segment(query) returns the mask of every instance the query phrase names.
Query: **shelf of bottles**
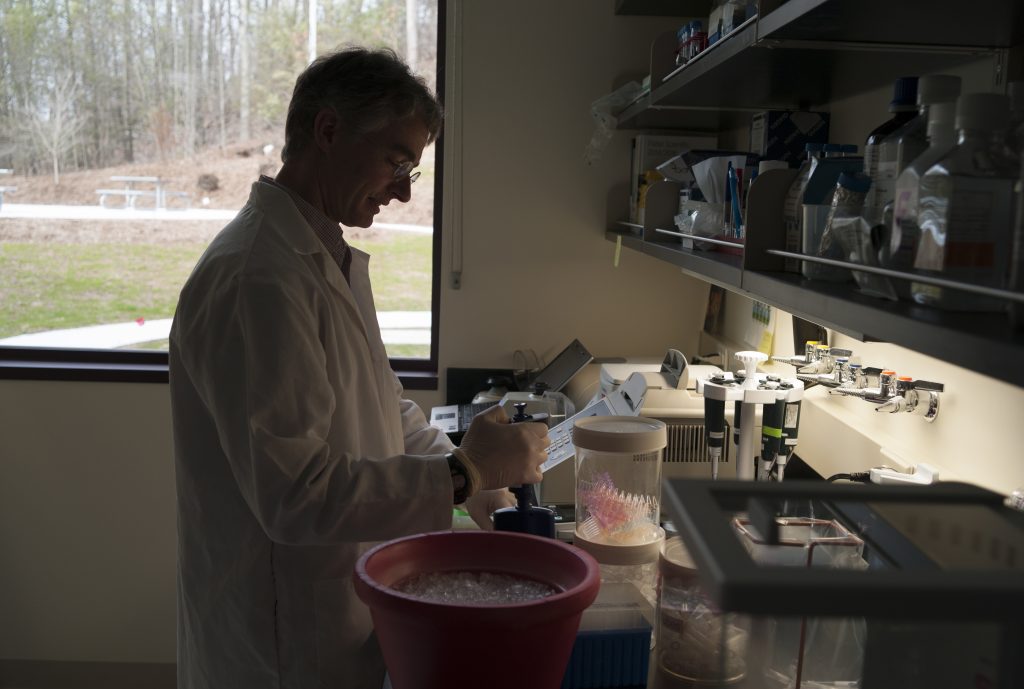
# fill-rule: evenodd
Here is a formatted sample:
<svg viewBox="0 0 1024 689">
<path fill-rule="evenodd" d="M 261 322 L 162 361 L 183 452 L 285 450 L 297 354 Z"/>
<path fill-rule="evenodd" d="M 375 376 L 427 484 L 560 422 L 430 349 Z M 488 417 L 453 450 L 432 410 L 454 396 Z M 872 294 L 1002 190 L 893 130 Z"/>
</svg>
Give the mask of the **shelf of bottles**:
<svg viewBox="0 0 1024 689">
<path fill-rule="evenodd" d="M 891 179 L 879 175 L 872 162 L 892 132 L 880 132 L 867 160 L 824 161 L 820 168 L 834 171 L 817 179 L 818 200 L 794 191 L 798 170 L 771 170 L 750 184 L 746 201 L 744 244 L 689 237 L 674 224 L 684 217 L 673 202 L 678 186 L 655 181 L 646 191 L 654 209 L 638 224 L 620 223 L 608 231 L 607 238 L 680 267 L 684 272 L 776 306 L 801 317 L 861 339 L 887 341 L 1024 387 L 1024 299 L 1024 230 L 1013 210 L 1022 166 L 1019 157 L 998 170 L 959 169 L 980 157 L 970 152 L 946 163 L 957 134 L 951 124 L 962 119 L 958 79 L 954 93 L 941 93 L 955 77 L 930 77 L 925 95 L 890 122 L 900 141 Z M 633 107 L 620 127 L 641 123 L 654 112 L 674 112 L 677 128 L 686 129 L 717 111 L 720 117 L 746 117 L 746 110 L 803 108 L 884 85 L 905 74 L 937 74 L 947 67 L 987 56 L 996 65 L 1006 58 L 1005 48 L 1024 43 L 1024 4 L 1016 0 L 983 0 L 967 12 L 954 2 L 846 3 L 835 0 L 761 0 L 760 15 L 738 23 L 734 31 L 683 66 L 675 65 L 676 32 L 660 35 L 652 49 L 652 92 Z M 897 199 L 905 198 L 901 170 L 913 169 L 912 189 L 925 189 L 925 172 L 941 160 L 950 172 L 947 180 L 928 179 L 927 203 L 914 194 L 910 247 L 899 239 L 905 221 Z M 992 113 L 1010 103 L 995 104 L 990 95 L 966 97 L 981 128 L 994 132 L 1008 123 Z M 821 241 L 821 231 L 832 224 L 836 214 L 834 237 L 846 236 L 859 250 L 843 245 L 838 255 L 804 243 Z M 1024 98 L 1017 98 L 1008 132 L 1017 134 L 1009 150 L 1024 150 Z M 940 157 L 915 170 L 926 149 L 940 153 L 931 129 L 945 122 L 949 129 Z M 983 214 L 985 239 L 978 244 L 964 218 L 975 224 Z M 927 232 L 915 225 L 927 205 L 931 224 Z M 815 235 L 800 230 L 809 211 L 813 211 Z M 968 208 L 963 198 L 989 198 Z M 905 128 L 912 119 L 918 128 L 908 135 Z M 962 183 L 965 197 L 953 201 Z"/>
<path fill-rule="evenodd" d="M 1024 367 L 1013 364 L 1024 355 L 1024 264 L 1011 251 L 1023 252 L 1024 229 L 1011 230 L 1021 219 L 1013 212 L 1022 162 L 1012 152 L 1024 150 L 1024 89 L 1012 84 L 1011 98 L 998 94 L 960 94 L 960 79 L 937 74 L 923 79 L 900 79 L 894 86 L 894 115 L 869 135 L 865 158 L 835 157 L 837 147 L 808 146 L 808 157 L 800 169 L 774 169 L 759 175 L 750 186 L 745 209 L 746 230 L 739 257 L 735 243 L 691 237 L 664 228 L 679 219 L 671 204 L 682 188 L 671 182 L 655 182 L 647 191 L 650 216 L 628 228 L 634 241 L 626 245 L 682 267 L 687 272 L 777 306 L 806 319 L 862 339 L 885 340 L 1024 387 Z M 911 214 L 885 199 L 902 199 L 917 210 Z M 1013 135 L 1008 143 L 1003 134 L 1008 129 Z"/>
</svg>

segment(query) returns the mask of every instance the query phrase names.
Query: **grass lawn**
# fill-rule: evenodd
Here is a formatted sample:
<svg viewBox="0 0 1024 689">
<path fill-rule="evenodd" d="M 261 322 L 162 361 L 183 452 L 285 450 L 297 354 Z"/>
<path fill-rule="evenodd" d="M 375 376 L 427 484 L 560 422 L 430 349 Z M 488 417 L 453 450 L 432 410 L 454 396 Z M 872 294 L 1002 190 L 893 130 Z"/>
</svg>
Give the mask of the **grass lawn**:
<svg viewBox="0 0 1024 689">
<path fill-rule="evenodd" d="M 141 318 L 152 320 L 172 317 L 180 290 L 205 246 L 200 244 L 72 244 L 0 242 L 0 337 L 58 329 L 132 321 Z M 370 268 L 378 311 L 430 311 L 431 250 L 432 236 L 403 233 L 385 233 L 380 240 L 358 242 L 357 247 L 371 254 Z M 397 345 L 388 347 L 390 356 L 425 357 L 430 353 L 426 345 Z M 136 346 L 165 350 L 166 340 Z"/>
</svg>

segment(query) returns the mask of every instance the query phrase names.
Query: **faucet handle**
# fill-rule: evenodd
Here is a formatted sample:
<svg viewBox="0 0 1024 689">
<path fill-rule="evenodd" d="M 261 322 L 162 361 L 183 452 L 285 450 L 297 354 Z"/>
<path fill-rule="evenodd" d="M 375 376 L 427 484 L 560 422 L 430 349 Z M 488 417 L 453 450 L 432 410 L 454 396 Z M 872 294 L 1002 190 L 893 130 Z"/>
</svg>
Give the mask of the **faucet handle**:
<svg viewBox="0 0 1024 689">
<path fill-rule="evenodd" d="M 913 382 L 911 387 L 914 389 L 919 390 L 939 392 L 944 392 L 944 384 L 935 382 L 917 380 Z"/>
</svg>

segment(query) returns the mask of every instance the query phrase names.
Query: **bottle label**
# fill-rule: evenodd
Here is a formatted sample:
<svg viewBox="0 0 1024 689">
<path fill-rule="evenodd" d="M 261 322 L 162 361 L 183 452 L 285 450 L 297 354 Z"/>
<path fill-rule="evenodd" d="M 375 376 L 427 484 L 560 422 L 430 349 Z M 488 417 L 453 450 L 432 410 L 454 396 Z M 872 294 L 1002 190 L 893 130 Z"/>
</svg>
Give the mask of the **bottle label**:
<svg viewBox="0 0 1024 689">
<path fill-rule="evenodd" d="M 884 160 L 880 160 L 877 165 L 877 171 L 873 183 L 876 191 L 875 198 L 875 202 L 877 206 L 883 206 L 893 199 L 897 173 L 897 165 L 896 161 Z"/>
<path fill-rule="evenodd" d="M 898 178 L 894 198 L 894 223 L 902 223 L 908 220 L 916 221 L 916 216 L 918 205 L 919 175 L 913 170 L 909 168 Z"/>
<path fill-rule="evenodd" d="M 1013 180 L 1002 178 L 982 178 L 961 176 L 925 175 L 922 179 L 919 200 L 920 207 L 919 220 L 921 235 L 915 266 L 922 269 L 941 271 L 951 278 L 998 287 L 1005 287 L 1013 212 Z"/>
<path fill-rule="evenodd" d="M 864 172 L 874 180 L 877 169 L 878 161 L 878 144 L 866 145 L 864 149 Z"/>
<path fill-rule="evenodd" d="M 785 248 L 788 252 L 803 252 L 802 231 L 802 210 L 803 198 L 811 171 L 811 165 L 801 166 L 800 172 L 790 187 L 785 198 L 783 206 L 785 237 Z M 786 258 L 785 263 L 785 271 L 790 272 L 800 272 L 800 262 L 795 259 Z"/>
</svg>

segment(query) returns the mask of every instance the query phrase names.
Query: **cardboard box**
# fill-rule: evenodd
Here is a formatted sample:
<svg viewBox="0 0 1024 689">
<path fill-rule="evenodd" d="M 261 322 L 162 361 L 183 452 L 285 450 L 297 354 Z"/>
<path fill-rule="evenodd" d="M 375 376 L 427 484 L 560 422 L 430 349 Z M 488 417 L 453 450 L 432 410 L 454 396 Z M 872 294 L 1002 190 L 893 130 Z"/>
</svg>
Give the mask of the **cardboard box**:
<svg viewBox="0 0 1024 689">
<path fill-rule="evenodd" d="M 830 114 L 826 112 L 794 111 L 765 111 L 754 115 L 751 126 L 750 139 L 750 150 L 766 160 L 783 160 L 789 163 L 791 167 L 797 167 L 805 156 L 804 149 L 807 143 L 828 143 Z"/>
</svg>

